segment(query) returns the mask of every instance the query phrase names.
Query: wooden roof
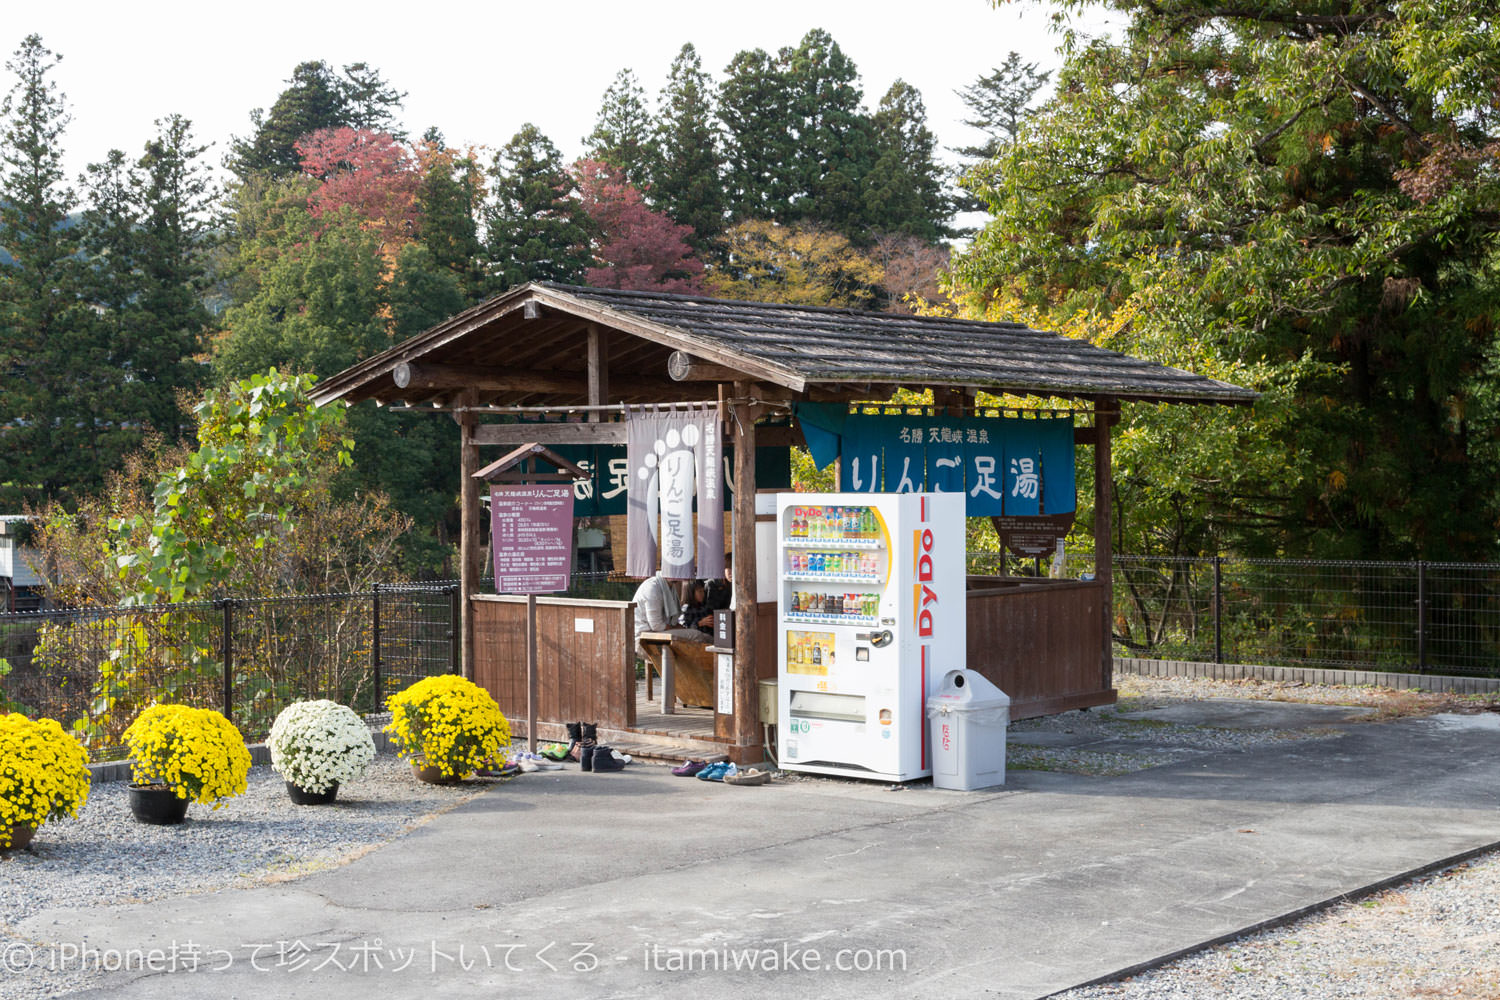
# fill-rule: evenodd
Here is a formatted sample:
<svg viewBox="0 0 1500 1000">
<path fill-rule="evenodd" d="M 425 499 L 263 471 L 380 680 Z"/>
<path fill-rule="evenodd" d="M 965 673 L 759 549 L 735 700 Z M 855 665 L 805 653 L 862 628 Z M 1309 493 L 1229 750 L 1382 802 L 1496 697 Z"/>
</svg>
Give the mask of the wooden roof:
<svg viewBox="0 0 1500 1000">
<path fill-rule="evenodd" d="M 574 404 L 583 402 L 588 327 L 607 331 L 610 402 L 664 402 L 702 397 L 706 387 L 692 383 L 737 378 L 782 386 L 792 394 L 822 398 L 874 398 L 898 386 L 963 388 L 1037 396 L 1219 404 L 1251 403 L 1258 395 L 1251 390 L 1020 325 L 544 284 L 529 284 L 508 291 L 321 382 L 313 395 L 318 402 L 370 399 L 444 405 L 460 388 L 476 389 L 480 405 Z M 667 377 L 673 352 L 683 352 L 702 364 L 687 369 L 684 382 Z"/>
</svg>

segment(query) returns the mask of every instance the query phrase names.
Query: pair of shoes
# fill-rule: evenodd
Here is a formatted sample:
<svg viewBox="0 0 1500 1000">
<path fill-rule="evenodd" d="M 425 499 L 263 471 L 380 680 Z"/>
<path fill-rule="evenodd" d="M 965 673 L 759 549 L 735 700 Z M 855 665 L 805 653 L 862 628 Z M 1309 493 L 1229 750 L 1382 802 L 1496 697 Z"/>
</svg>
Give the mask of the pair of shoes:
<svg viewBox="0 0 1500 1000">
<path fill-rule="evenodd" d="M 631 760 L 630 756 L 622 754 L 608 746 L 595 745 L 581 748 L 580 764 L 583 771 L 606 772 L 622 770 Z"/>
<path fill-rule="evenodd" d="M 722 782 L 731 776 L 738 774 L 738 770 L 735 764 L 731 762 L 717 762 L 707 766 L 696 775 L 698 780 Z"/>
<path fill-rule="evenodd" d="M 563 765 L 539 753 L 523 752 L 517 755 L 517 760 L 521 762 L 523 770 L 538 770 L 542 771 L 553 770 L 560 770 Z M 528 761 L 533 767 L 527 767 Z"/>
<path fill-rule="evenodd" d="M 746 786 L 763 785 L 770 782 L 770 774 L 755 768 L 751 768 L 747 771 L 732 775 L 725 776 L 723 780 L 726 784 Z"/>
<path fill-rule="evenodd" d="M 585 761 L 588 755 L 585 751 L 589 750 L 597 745 L 597 723 L 579 723 L 567 723 L 569 734 L 573 741 L 573 745 L 569 749 L 569 755 L 582 765 Z M 590 770 L 586 765 L 583 770 Z"/>
<path fill-rule="evenodd" d="M 677 776 L 690 777 L 695 776 L 710 765 L 706 761 L 690 759 L 678 766 L 672 769 L 672 773 Z"/>
</svg>

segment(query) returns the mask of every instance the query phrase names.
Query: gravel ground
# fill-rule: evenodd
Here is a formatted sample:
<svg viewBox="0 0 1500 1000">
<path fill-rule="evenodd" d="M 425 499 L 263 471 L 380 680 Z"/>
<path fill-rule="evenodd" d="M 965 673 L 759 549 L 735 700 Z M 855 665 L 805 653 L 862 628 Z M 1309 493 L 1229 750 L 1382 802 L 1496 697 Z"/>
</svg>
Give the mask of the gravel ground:
<svg viewBox="0 0 1500 1000">
<path fill-rule="evenodd" d="M 1156 968 L 1128 980 L 1059 994 L 1059 1000 L 1280 1000 L 1291 997 L 1384 1000 L 1454 997 L 1469 1000 L 1500 1000 L 1500 851 L 1354 902 L 1340 904 L 1286 926 L 1246 936 Z M 1121 700 L 1116 711 L 1132 711 L 1209 698 L 1253 699 L 1369 707 L 1376 711 L 1349 720 L 1358 723 L 1445 712 L 1470 713 L 1492 710 L 1496 696 L 1458 696 L 1371 687 L 1347 687 L 1247 680 L 1224 681 L 1199 678 L 1160 678 L 1124 674 L 1115 676 Z M 1069 713 L 1039 722 L 1038 730 L 1078 724 L 1079 716 L 1104 716 L 1082 725 L 1100 725 L 1118 736 L 1107 712 Z M 1240 730 L 1245 738 L 1281 739 L 1309 735 Z M 1165 729 L 1159 735 L 1170 742 L 1182 735 Z"/>
<path fill-rule="evenodd" d="M 0 854 L 0 994 L 6 1000 L 66 996 L 91 984 L 94 973 L 51 971 L 36 942 L 23 940 L 12 930 L 17 922 L 45 908 L 135 903 L 190 893 L 237 888 L 291 878 L 347 862 L 483 792 L 494 782 L 477 779 L 455 787 L 416 783 L 407 764 L 382 753 L 361 780 L 341 786 L 335 805 L 298 807 L 290 804 L 282 779 L 268 767 L 253 767 L 245 794 L 226 801 L 218 810 L 194 803 L 183 826 L 156 827 L 136 822 L 129 812 L 126 782 L 95 783 L 79 818 L 48 823 L 41 828 L 29 850 Z"/>
<path fill-rule="evenodd" d="M 1345 903 L 1278 929 L 1245 936 L 1123 981 L 1057 994 L 1060 1000 L 1261 1000 L 1295 997 L 1383 1000 L 1449 997 L 1484 1000 L 1500 997 L 1500 855 L 1496 853 L 1355 902 Z"/>
</svg>

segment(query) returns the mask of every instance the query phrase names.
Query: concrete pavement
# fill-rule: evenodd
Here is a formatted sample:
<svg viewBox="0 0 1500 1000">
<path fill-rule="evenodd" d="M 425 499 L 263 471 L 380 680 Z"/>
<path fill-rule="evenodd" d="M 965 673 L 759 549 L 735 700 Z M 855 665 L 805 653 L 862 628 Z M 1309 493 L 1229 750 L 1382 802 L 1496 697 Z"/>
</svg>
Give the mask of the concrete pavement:
<svg viewBox="0 0 1500 1000">
<path fill-rule="evenodd" d="M 196 970 L 113 973 L 93 995 L 124 998 L 425 996 L 742 997 L 772 994 L 1040 997 L 1168 955 L 1500 841 L 1500 729 L 1438 718 L 1351 724 L 1315 707 L 1284 706 L 1257 724 L 1317 728 L 1336 735 L 1221 753 L 1112 778 L 1014 771 L 1006 789 L 972 794 L 812 779 L 741 789 L 673 777 L 663 768 L 636 765 L 619 774 L 540 773 L 501 786 L 349 865 L 289 883 L 129 906 L 47 911 L 19 928 L 28 937 L 117 949 L 197 948 Z M 1234 722 L 1231 706 L 1206 702 L 1197 718 Z M 1194 714 L 1174 707 L 1174 722 L 1190 722 Z"/>
</svg>

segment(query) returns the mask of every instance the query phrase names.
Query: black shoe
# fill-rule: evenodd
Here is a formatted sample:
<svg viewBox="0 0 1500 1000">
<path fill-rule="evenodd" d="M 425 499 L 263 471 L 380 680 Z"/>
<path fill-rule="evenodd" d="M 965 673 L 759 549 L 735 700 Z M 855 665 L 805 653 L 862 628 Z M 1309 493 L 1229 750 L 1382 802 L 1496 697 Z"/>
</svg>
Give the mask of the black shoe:
<svg viewBox="0 0 1500 1000">
<path fill-rule="evenodd" d="M 598 728 L 597 723 L 580 723 L 581 733 L 580 739 L 584 742 L 589 743 L 597 742 Z"/>
<path fill-rule="evenodd" d="M 570 742 L 575 743 L 581 740 L 582 736 L 581 731 L 582 724 L 579 722 L 566 723 L 567 734 Z"/>
<path fill-rule="evenodd" d="M 594 761 L 595 753 L 598 748 L 594 745 L 580 745 L 578 748 L 579 762 L 582 770 L 586 772 L 594 770 Z"/>
<path fill-rule="evenodd" d="M 623 770 L 626 766 L 624 761 L 615 758 L 611 747 L 606 746 L 599 746 L 594 748 L 594 753 L 591 760 L 592 770 L 596 772 L 611 772 Z"/>
</svg>

